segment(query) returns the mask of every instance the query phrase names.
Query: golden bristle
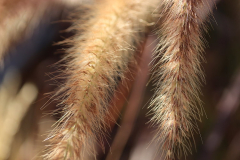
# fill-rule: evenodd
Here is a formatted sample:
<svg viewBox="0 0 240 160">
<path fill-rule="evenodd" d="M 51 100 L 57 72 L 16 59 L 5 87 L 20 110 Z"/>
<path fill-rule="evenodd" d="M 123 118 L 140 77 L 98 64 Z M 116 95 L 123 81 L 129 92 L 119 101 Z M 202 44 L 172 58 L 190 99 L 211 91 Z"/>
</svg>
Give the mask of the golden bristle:
<svg viewBox="0 0 240 160">
<path fill-rule="evenodd" d="M 155 95 L 151 103 L 152 109 L 154 115 L 150 122 L 159 126 L 155 138 L 160 141 L 164 159 L 174 159 L 174 157 L 180 157 L 189 153 L 191 153 L 191 142 L 190 138 L 193 136 L 193 132 L 196 132 L 197 128 L 196 120 L 200 120 L 202 114 L 201 101 L 199 97 L 200 87 L 204 78 L 200 62 L 204 61 L 201 53 L 203 52 L 204 46 L 202 34 L 204 25 L 204 18 L 197 12 L 203 8 L 209 8 L 206 1 L 198 0 L 165 0 L 164 3 L 165 7 L 164 11 L 166 15 L 159 33 L 160 42 L 155 52 L 155 58 L 160 60 L 154 67 L 154 75 L 156 90 Z"/>
<path fill-rule="evenodd" d="M 76 31 L 76 36 L 72 39 L 65 41 L 73 46 L 69 49 L 65 60 L 67 61 L 66 70 L 62 72 L 67 76 L 67 82 L 59 90 L 56 97 L 63 101 L 59 104 L 64 106 L 64 114 L 58 122 L 58 125 L 49 137 L 52 144 L 45 155 L 45 159 L 71 159 L 86 160 L 88 156 L 96 158 L 97 152 L 94 145 L 98 144 L 101 146 L 104 135 L 107 130 L 108 125 L 104 119 L 108 115 L 109 109 L 109 103 L 116 89 L 119 77 L 124 82 L 124 74 L 127 72 L 129 64 L 135 62 L 134 58 L 137 46 L 144 41 L 148 22 L 152 16 L 152 9 L 155 6 L 153 2 L 147 2 L 140 0 L 134 0 L 130 1 L 126 0 L 104 0 L 89 9 L 87 15 L 81 20 L 77 20 L 72 28 Z"/>
</svg>

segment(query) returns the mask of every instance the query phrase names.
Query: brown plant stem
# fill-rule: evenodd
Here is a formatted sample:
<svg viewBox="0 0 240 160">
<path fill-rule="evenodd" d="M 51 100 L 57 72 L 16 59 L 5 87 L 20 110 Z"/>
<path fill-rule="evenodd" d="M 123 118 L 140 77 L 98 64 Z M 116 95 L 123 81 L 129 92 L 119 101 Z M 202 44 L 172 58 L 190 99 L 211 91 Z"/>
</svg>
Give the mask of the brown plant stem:
<svg viewBox="0 0 240 160">
<path fill-rule="evenodd" d="M 152 51 L 147 47 L 149 44 L 147 40 L 143 53 L 136 78 L 136 82 L 135 82 L 129 98 L 129 101 L 126 107 L 126 111 L 124 112 L 124 116 L 119 129 L 117 133 L 111 146 L 111 149 L 107 156 L 106 160 L 119 160 L 121 156 L 123 150 L 131 134 L 132 130 L 134 127 L 135 122 L 138 115 L 142 98 L 145 92 L 146 85 L 148 78 L 149 74 L 149 70 L 148 63 L 149 65 L 151 58 L 149 53 Z"/>
</svg>

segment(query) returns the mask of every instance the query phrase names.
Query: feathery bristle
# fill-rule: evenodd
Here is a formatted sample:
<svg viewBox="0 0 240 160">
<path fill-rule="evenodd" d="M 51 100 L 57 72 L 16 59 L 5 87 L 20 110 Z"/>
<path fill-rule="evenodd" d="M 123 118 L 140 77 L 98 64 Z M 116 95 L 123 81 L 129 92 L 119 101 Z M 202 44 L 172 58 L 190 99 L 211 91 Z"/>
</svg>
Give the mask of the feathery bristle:
<svg viewBox="0 0 240 160">
<path fill-rule="evenodd" d="M 189 153 L 191 153 L 191 137 L 193 137 L 193 132 L 197 132 L 197 127 L 196 120 L 200 120 L 203 111 L 201 107 L 201 101 L 199 97 L 200 87 L 204 78 L 200 62 L 201 63 L 203 60 L 202 54 L 204 47 L 204 43 L 202 35 L 204 27 L 204 21 L 203 16 L 198 13 L 204 8 L 208 8 L 208 13 L 210 10 L 207 1 L 199 0 L 165 0 L 164 3 L 165 7 L 164 11 L 166 15 L 163 25 L 159 33 L 160 42 L 155 52 L 155 59 L 161 59 L 154 67 L 154 81 L 156 89 L 155 95 L 151 103 L 152 109 L 154 115 L 150 122 L 159 126 L 155 138 L 160 141 L 163 155 L 165 159 L 174 159 L 174 157 L 181 157 L 184 153 L 185 157 Z"/>
<path fill-rule="evenodd" d="M 112 95 L 115 91 L 119 77 L 123 82 L 129 63 L 133 63 L 136 51 L 135 47 L 142 43 L 144 40 L 148 23 L 146 22 L 151 19 L 151 12 L 156 3 L 139 0 L 105 0 L 90 7 L 90 10 L 82 20 L 77 20 L 75 24 L 72 28 L 75 30 L 77 35 L 72 39 L 65 41 L 69 44 L 73 46 L 68 50 L 68 54 L 65 59 L 67 61 L 66 70 L 63 72 L 67 78 L 67 82 L 59 90 L 56 97 L 63 101 L 59 104 L 64 106 L 64 114 L 58 122 L 58 125 L 50 136 L 51 145 L 45 156 L 46 159 L 72 159 L 85 160 L 87 156 L 92 156 L 96 158 L 96 152 L 95 145 L 100 144 L 108 127 L 104 119 L 108 114 L 109 110 L 108 106 Z"/>
</svg>

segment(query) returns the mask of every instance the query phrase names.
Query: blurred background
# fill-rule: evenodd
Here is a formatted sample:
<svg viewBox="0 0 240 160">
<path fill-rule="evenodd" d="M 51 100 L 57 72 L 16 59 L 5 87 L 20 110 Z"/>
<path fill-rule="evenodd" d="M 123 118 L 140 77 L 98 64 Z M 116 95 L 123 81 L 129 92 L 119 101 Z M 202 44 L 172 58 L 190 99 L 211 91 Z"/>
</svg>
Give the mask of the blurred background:
<svg viewBox="0 0 240 160">
<path fill-rule="evenodd" d="M 6 10 L 2 9 L 3 11 L 0 17 L 0 57 L 3 57 L 3 53 L 7 53 L 2 64 L 0 74 L 0 160 L 24 160 L 41 159 L 42 150 L 47 143 L 44 139 L 46 138 L 53 124 L 59 119 L 61 115 L 53 111 L 57 109 L 55 101 L 49 100 L 57 86 L 63 82 L 54 78 L 57 76 L 59 68 L 56 64 L 64 55 L 62 48 L 68 47 L 55 44 L 75 34 L 66 30 L 72 25 L 73 13 L 78 9 L 77 13 L 82 14 L 79 10 L 82 1 L 78 0 L 53 0 L 49 1 L 25 0 L 1 0 L 0 5 L 5 6 Z M 240 160 L 240 46 L 240 2 L 237 0 L 221 0 L 217 2 L 210 19 L 209 32 L 205 36 L 208 43 L 205 52 L 206 61 L 203 65 L 206 79 L 206 84 L 202 86 L 202 93 L 201 97 L 205 112 L 202 117 L 202 122 L 198 124 L 200 132 L 195 134 L 195 140 L 192 146 L 192 155 L 187 156 L 185 160 Z M 120 112 L 120 117 L 117 121 L 119 125 L 112 125 L 112 129 L 104 152 L 99 150 L 98 160 L 153 160 L 159 147 L 153 142 L 151 143 L 154 133 L 154 127 L 150 127 L 149 120 L 151 116 L 146 116 L 149 111 L 148 104 L 153 92 L 152 84 L 148 82 L 151 57 L 151 53 L 155 45 L 155 37 L 152 33 L 148 38 L 144 48 L 143 58 L 140 60 L 139 67 L 135 80 L 131 82 L 132 86 L 127 92 L 123 91 L 125 98 L 117 105 Z M 22 34 L 14 34 L 19 31 Z"/>
</svg>

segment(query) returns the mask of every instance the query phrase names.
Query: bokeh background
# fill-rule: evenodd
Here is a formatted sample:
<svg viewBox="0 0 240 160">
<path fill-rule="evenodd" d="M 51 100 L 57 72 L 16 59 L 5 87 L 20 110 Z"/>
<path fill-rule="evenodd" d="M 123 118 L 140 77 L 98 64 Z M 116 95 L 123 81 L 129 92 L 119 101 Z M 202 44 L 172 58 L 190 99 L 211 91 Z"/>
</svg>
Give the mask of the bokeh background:
<svg viewBox="0 0 240 160">
<path fill-rule="evenodd" d="M 0 160 L 24 160 L 41 159 L 42 150 L 47 143 L 46 139 L 52 125 L 59 119 L 61 115 L 53 110 L 57 109 L 56 102 L 50 99 L 56 87 L 63 82 L 54 78 L 57 76 L 59 68 L 56 64 L 63 56 L 65 46 L 55 44 L 75 34 L 66 30 L 71 26 L 73 13 L 82 2 L 77 0 L 54 1 L 43 13 L 40 18 L 32 28 L 27 28 L 24 34 L 23 34 L 11 44 L 4 59 L 4 67 L 0 72 Z M 216 4 L 210 17 L 209 31 L 205 36 L 208 43 L 206 47 L 205 54 L 206 61 L 203 65 L 206 79 L 206 83 L 202 87 L 202 97 L 204 112 L 202 118 L 202 122 L 198 124 L 199 130 L 195 135 L 195 140 L 192 146 L 192 154 L 184 158 L 187 160 L 240 160 L 240 154 L 240 38 L 240 2 L 237 0 L 219 0 Z M 156 38 L 153 33 L 148 36 L 146 44 L 142 47 L 144 51 L 142 60 L 139 61 L 139 69 L 134 80 L 131 81 L 132 86 L 127 91 L 123 91 L 125 98 L 119 102 L 118 109 L 120 113 L 120 117 L 117 121 L 119 125 L 113 125 L 104 151 L 99 150 L 98 160 L 149 160 L 154 159 L 156 153 L 159 149 L 156 143 L 151 141 L 154 134 L 154 129 L 148 122 L 151 116 L 146 116 L 149 112 L 148 104 L 153 92 L 152 84 L 148 82 L 151 57 L 151 53 L 154 48 L 156 42 Z M 24 0 L 24 4 L 19 0 L 9 0 L 8 3 L 19 3 L 19 9 L 29 3 L 35 3 L 34 0 Z M 17 16 L 16 8 L 12 9 L 10 4 L 10 8 L 7 12 L 14 12 Z M 39 8 L 44 1 L 38 1 L 36 7 Z M 0 36 L 0 44 L 3 39 L 7 37 Z M 0 24 L 4 21 L 0 17 Z M 120 104 L 124 104 L 122 108 Z"/>
</svg>

